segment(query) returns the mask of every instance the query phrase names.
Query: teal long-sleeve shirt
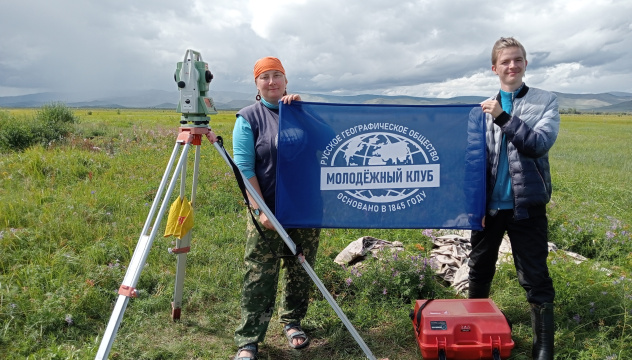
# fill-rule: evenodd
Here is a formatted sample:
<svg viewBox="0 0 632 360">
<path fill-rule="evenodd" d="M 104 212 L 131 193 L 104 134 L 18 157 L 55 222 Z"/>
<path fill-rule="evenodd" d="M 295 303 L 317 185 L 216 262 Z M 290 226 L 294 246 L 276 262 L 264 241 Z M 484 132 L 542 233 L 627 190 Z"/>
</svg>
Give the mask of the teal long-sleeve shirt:
<svg viewBox="0 0 632 360">
<path fill-rule="evenodd" d="M 509 173 L 509 168 L 507 150 L 507 141 L 505 136 L 503 135 L 498 165 L 496 183 L 494 188 L 489 206 L 489 209 L 496 209 L 500 210 L 505 209 L 512 209 L 514 205 L 513 202 L 513 194 L 511 185 L 511 181 Z M 501 101 L 501 106 L 506 113 L 511 114 L 513 110 L 513 101 L 516 95 L 518 94 L 522 87 L 513 92 L 506 92 L 500 89 Z"/>
<path fill-rule="evenodd" d="M 247 179 L 249 179 L 255 176 L 255 159 L 256 161 L 254 134 L 247 120 L 241 116 L 237 116 L 237 117 L 233 131 L 233 159 L 235 163 Z M 273 109 L 278 109 L 279 107 L 266 101 L 262 98 L 260 101 L 267 107 Z"/>
</svg>

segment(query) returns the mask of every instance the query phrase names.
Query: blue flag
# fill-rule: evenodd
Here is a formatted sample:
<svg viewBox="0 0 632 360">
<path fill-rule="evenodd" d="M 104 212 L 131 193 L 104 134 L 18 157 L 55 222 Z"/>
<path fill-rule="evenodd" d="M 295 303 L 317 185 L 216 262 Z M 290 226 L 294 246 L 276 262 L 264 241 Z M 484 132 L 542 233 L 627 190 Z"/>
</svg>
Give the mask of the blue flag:
<svg viewBox="0 0 632 360">
<path fill-rule="evenodd" d="M 276 217 L 284 227 L 349 228 L 401 228 L 464 229 L 480 230 L 485 208 L 485 120 L 479 105 L 410 106 L 294 102 L 280 105 L 276 197 Z"/>
</svg>

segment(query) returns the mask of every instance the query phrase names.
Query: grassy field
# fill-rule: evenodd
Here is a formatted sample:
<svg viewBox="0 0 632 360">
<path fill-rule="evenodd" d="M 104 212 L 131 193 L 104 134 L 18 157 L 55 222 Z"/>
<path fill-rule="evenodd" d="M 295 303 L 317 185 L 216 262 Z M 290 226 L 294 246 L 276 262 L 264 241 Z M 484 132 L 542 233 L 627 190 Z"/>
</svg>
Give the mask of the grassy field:
<svg viewBox="0 0 632 360">
<path fill-rule="evenodd" d="M 73 109 L 79 121 L 64 139 L 28 147 L 22 151 L 3 151 L 0 159 L 0 359 L 91 359 L 95 356 L 127 268 L 177 136 L 180 115 L 170 110 L 122 110 Z M 556 359 L 632 359 L 632 229 L 632 183 L 628 178 L 632 172 L 632 116 L 563 115 L 559 139 L 550 154 L 555 193 L 549 207 L 550 237 L 560 250 L 574 251 L 590 259 L 578 264 L 563 251 L 549 254 L 550 268 L 556 289 Z M 156 237 L 138 284 L 140 296 L 130 301 L 110 354 L 111 359 L 231 359 L 234 354 L 233 332 L 239 321 L 239 294 L 243 273 L 242 264 L 246 210 L 232 173 L 211 145 L 203 143 L 192 250 L 189 254 L 181 320 L 173 323 L 170 316 L 175 272 L 175 257 L 166 250 L 173 245 L 173 238 Z M 440 298 L 455 298 L 454 292 L 432 277 L 432 271 L 422 263 L 432 248 L 431 237 L 440 234 L 435 230 L 323 230 L 316 272 L 375 355 L 393 360 L 422 359 L 408 315 L 416 298 L 434 295 Z M 316 290 L 304 326 L 313 339 L 309 348 L 300 352 L 290 350 L 278 324 L 273 321 L 260 352 L 260 359 L 363 359 L 363 353 L 325 299 Z M 501 265 L 492 287 L 492 298 L 513 322 L 513 338 L 516 343 L 511 359 L 529 359 L 532 334 L 524 290 L 519 287 L 512 264 Z M 361 276 L 335 264 L 332 259 L 352 240 L 365 235 L 404 242 L 406 250 L 397 257 L 370 265 Z M 230 151 L 234 112 L 224 112 L 212 117 L 211 125 Z M 0 109 L 0 127 L 10 122 L 27 124 L 38 115 L 34 109 Z M 422 288 L 414 279 L 418 271 L 427 275 Z"/>
</svg>

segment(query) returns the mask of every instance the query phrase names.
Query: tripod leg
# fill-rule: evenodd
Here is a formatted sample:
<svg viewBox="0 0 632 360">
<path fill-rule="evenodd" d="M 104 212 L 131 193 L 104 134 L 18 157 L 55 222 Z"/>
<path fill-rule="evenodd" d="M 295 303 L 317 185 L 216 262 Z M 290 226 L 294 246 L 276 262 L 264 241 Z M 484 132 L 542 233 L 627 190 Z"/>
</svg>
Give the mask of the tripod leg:
<svg viewBox="0 0 632 360">
<path fill-rule="evenodd" d="M 350 333 L 364 352 L 367 358 L 371 360 L 377 360 L 371 351 L 357 332 L 344 313 L 337 304 L 331 295 L 320 280 L 314 271 L 301 254 L 297 254 L 296 246 L 285 230 L 265 203 L 265 202 L 258 194 L 250 183 L 240 171 L 239 174 L 244 180 L 244 184 L 250 194 L 259 206 L 261 211 L 265 213 L 282 239 L 294 255 L 298 255 L 300 263 L 339 317 Z M 213 145 L 223 158 L 230 168 L 232 168 L 231 161 L 228 156 L 219 143 L 214 142 Z"/>
<path fill-rule="evenodd" d="M 171 316 L 173 321 L 180 320 L 184 284 L 184 280 L 186 269 L 187 254 L 190 248 L 191 238 L 191 230 L 181 239 L 176 239 L 176 248 L 170 250 L 171 253 L 177 255 L 176 273 Z"/>
<path fill-rule="evenodd" d="M 111 349 L 114 339 L 119 328 L 130 297 L 136 297 L 137 293 L 135 288 L 147 258 L 148 254 L 159 227 L 161 220 L 165 213 L 168 202 L 164 200 L 169 198 L 173 191 L 175 186 L 176 180 L 186 159 L 190 144 L 185 144 L 177 164 L 175 170 L 164 199 L 161 198 L 165 186 L 177 155 L 177 150 L 182 143 L 176 143 L 150 211 L 131 259 L 122 284 L 119 290 L 119 295 L 112 314 L 97 353 L 95 359 L 106 359 Z M 154 216 L 153 216 L 160 203 L 160 209 L 151 228 L 151 233 L 147 235 Z"/>
<path fill-rule="evenodd" d="M 184 280 L 186 269 L 187 254 L 190 249 L 191 239 L 193 230 L 191 230 L 181 239 L 176 239 L 176 246 L 174 249 L 170 249 L 170 253 L 175 254 L 177 257 L 176 274 L 171 316 L 174 321 L 180 319 L 182 303 Z M 198 179 L 201 147 L 196 145 L 193 179 L 192 182 L 191 204 L 194 208 Z M 182 199 L 184 197 L 185 187 L 184 188 L 186 171 L 183 170 L 181 180 L 181 188 L 180 193 Z"/>
</svg>

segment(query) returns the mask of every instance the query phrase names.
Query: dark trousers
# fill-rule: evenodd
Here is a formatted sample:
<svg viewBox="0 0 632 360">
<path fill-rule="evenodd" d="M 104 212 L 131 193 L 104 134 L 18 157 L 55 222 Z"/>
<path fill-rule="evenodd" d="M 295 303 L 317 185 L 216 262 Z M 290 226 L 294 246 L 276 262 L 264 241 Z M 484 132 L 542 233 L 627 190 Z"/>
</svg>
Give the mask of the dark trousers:
<svg viewBox="0 0 632 360">
<path fill-rule="evenodd" d="M 472 249 L 468 263 L 470 267 L 469 280 L 481 284 L 491 283 L 495 273 L 499 249 L 505 232 L 507 232 L 511 244 L 513 257 L 520 285 L 525 289 L 528 302 L 534 304 L 553 303 L 555 295 L 552 280 L 549 275 L 547 263 L 548 249 L 548 222 L 544 208 L 542 210 L 526 219 L 516 221 L 513 217 L 513 210 L 500 210 L 493 216 L 488 214 L 485 219 L 485 228 L 481 231 L 473 231 L 471 238 Z"/>
<path fill-rule="evenodd" d="M 263 342 L 273 313 L 276 299 L 279 279 L 281 276 L 281 294 L 279 308 L 279 320 L 282 324 L 293 323 L 300 323 L 307 311 L 313 282 L 300 263 L 296 256 L 292 256 L 291 252 L 279 234 L 273 230 L 263 229 L 266 239 L 260 236 L 250 219 L 248 219 L 245 259 L 246 271 L 242 288 L 241 309 L 241 322 L 235 333 L 235 342 L 238 347 L 246 344 Z M 316 259 L 319 242 L 320 229 L 286 229 L 288 235 L 296 245 L 301 245 L 306 261 L 313 267 Z M 282 259 L 277 256 L 289 256 Z"/>
</svg>

